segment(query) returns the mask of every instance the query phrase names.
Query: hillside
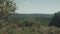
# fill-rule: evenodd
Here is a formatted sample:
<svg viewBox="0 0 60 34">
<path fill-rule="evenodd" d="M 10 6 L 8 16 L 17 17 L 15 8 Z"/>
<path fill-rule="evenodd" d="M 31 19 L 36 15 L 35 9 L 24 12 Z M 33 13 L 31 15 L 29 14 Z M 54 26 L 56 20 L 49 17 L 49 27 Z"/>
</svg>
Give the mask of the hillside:
<svg viewBox="0 0 60 34">
<path fill-rule="evenodd" d="M 14 18 L 26 18 L 30 17 L 34 18 L 41 17 L 45 18 L 52 17 L 54 15 L 52 14 L 22 14 L 12 13 L 14 14 L 10 14 L 9 17 Z"/>
<path fill-rule="evenodd" d="M 58 28 L 57 27 L 55 32 L 55 28 L 52 27 L 52 28 L 48 27 L 48 24 L 52 18 L 53 14 L 16 14 L 16 13 L 10 14 L 8 20 L 0 20 L 0 34 L 50 34 L 52 32 L 54 34 L 54 33 L 57 33 L 59 31 L 57 30 Z M 54 29 L 52 30 L 52 29 Z M 54 31 L 53 30 L 54 30 Z M 52 31 L 53 31 L 53 32 Z M 49 32 L 49 33 L 48 32 Z"/>
</svg>

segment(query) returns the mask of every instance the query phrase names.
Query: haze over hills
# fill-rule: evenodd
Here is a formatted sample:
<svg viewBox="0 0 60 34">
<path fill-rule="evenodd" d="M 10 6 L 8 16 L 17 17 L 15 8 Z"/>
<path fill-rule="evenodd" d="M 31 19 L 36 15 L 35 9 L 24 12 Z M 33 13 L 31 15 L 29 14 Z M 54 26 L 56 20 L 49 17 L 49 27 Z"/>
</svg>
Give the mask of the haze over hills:
<svg viewBox="0 0 60 34">
<path fill-rule="evenodd" d="M 9 17 L 16 18 L 20 18 L 23 17 L 21 18 L 28 17 L 51 17 L 55 14 L 21 14 L 15 13 L 11 13 Z"/>
</svg>

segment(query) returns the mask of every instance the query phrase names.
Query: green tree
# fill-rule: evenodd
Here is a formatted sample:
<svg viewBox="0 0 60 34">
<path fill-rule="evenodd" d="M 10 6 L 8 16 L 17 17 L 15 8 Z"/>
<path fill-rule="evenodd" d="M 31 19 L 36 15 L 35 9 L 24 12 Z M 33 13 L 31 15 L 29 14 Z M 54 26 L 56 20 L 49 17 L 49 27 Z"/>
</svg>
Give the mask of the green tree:
<svg viewBox="0 0 60 34">
<path fill-rule="evenodd" d="M 12 0 L 0 0 L 0 18 L 7 18 L 8 16 L 11 12 L 15 12 L 16 8 L 16 3 Z"/>
<path fill-rule="evenodd" d="M 49 22 L 49 26 L 53 26 L 60 27 L 60 10 L 57 14 L 56 12 L 52 19 L 50 23 Z"/>
</svg>

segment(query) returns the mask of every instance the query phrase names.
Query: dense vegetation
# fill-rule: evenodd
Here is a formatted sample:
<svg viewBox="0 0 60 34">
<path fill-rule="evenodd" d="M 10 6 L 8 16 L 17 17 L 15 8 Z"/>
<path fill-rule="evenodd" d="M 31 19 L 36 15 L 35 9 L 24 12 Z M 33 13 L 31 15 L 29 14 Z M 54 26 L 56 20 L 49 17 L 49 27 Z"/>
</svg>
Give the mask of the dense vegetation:
<svg viewBox="0 0 60 34">
<path fill-rule="evenodd" d="M 49 22 L 49 26 L 53 26 L 60 27 L 60 12 L 57 13 L 56 12 L 52 19 L 50 23 Z"/>
<path fill-rule="evenodd" d="M 11 12 L 15 12 L 16 8 L 16 3 L 13 2 L 13 0 L 0 0 L 0 34 L 60 34 L 60 28 L 55 27 L 55 26 L 59 26 L 60 27 L 59 23 L 60 25 L 59 21 L 60 23 L 60 13 L 59 12 L 54 15 L 54 18 L 53 15 L 54 14 L 20 14 L 14 13 L 10 14 Z M 51 18 L 53 17 L 53 19 Z M 6 19 L 5 20 L 5 18 L 6 18 Z M 49 26 L 48 27 L 48 25 L 49 25 Z M 49 27 L 50 26 L 52 27 Z"/>
<path fill-rule="evenodd" d="M 48 27 L 47 25 L 48 25 L 49 22 L 50 22 L 51 19 L 52 19 L 52 16 L 48 16 L 48 17 L 46 16 L 46 17 L 42 17 L 42 16 L 41 17 L 38 16 L 38 17 L 36 17 L 34 16 L 34 17 L 31 16 L 30 17 L 28 17 L 24 15 L 25 17 L 23 17 L 22 16 L 18 18 L 13 15 L 13 16 L 11 16 L 11 18 L 9 17 L 8 20 L 0 20 L 0 34 L 57 34 L 57 33 L 60 34 L 60 29 L 56 27 Z M 15 17 L 14 19 L 13 17 Z M 45 16 L 43 15 L 43 16 Z M 16 14 L 15 14 L 16 15 Z"/>
</svg>

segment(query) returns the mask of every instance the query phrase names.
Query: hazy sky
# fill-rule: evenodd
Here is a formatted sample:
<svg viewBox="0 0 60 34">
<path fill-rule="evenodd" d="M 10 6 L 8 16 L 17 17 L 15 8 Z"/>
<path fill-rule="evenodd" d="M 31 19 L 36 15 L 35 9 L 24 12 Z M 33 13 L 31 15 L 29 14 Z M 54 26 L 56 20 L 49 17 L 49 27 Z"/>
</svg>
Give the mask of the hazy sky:
<svg viewBox="0 0 60 34">
<path fill-rule="evenodd" d="M 28 13 L 26 14 L 33 13 L 40 13 L 38 14 L 43 13 L 48 14 L 52 14 L 58 11 L 60 11 L 60 0 L 15 0 L 16 3 L 19 10 L 17 10 L 17 13 L 26 13 L 24 14 Z"/>
</svg>

